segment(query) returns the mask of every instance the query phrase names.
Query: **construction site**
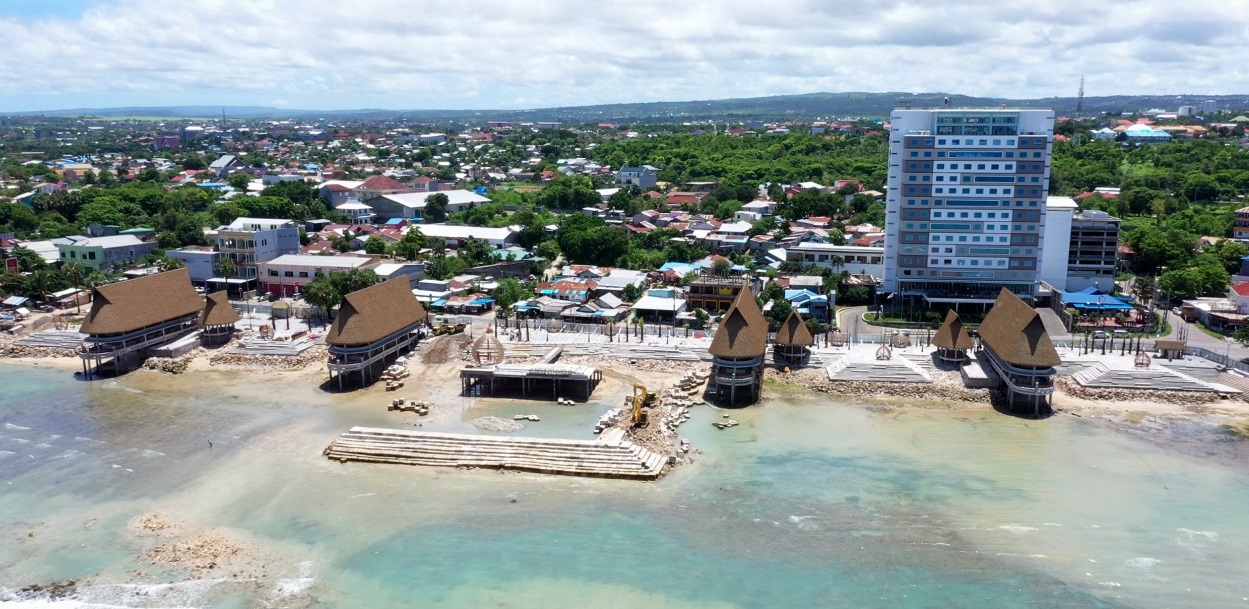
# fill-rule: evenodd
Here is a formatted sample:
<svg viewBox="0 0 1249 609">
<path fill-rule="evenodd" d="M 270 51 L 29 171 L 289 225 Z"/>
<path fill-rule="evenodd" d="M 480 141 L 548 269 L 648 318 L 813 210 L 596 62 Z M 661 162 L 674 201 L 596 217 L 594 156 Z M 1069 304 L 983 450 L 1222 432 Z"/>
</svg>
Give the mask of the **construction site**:
<svg viewBox="0 0 1249 609">
<path fill-rule="evenodd" d="M 644 480 L 655 480 L 688 459 L 691 444 L 679 435 L 680 426 L 689 421 L 690 409 L 702 402 L 708 374 L 691 363 L 645 374 L 645 382 L 635 374 L 647 365 L 601 367 L 586 362 L 594 358 L 563 345 L 504 344 L 490 331 L 474 337 L 463 331 L 434 336 L 391 365 L 384 376 L 388 398 L 380 405 L 397 416 L 415 412 L 420 430 L 405 428 L 354 427 L 339 436 L 324 451 L 326 457 L 341 462 L 370 462 Z M 516 421 L 472 421 L 481 433 L 425 432 L 424 427 L 439 428 L 437 416 L 479 404 L 550 404 L 531 415 L 515 415 Z M 581 431 L 581 437 L 529 437 L 520 433 L 524 426 L 558 422 L 579 410 L 591 409 L 598 417 L 595 423 Z"/>
</svg>

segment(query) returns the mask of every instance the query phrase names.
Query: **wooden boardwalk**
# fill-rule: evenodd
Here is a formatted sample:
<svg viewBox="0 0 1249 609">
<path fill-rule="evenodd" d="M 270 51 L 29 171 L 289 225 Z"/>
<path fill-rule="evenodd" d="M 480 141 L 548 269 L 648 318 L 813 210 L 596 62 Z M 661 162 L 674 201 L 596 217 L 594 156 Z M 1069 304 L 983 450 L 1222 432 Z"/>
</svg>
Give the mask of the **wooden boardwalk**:
<svg viewBox="0 0 1249 609">
<path fill-rule="evenodd" d="M 354 427 L 334 441 L 324 452 L 328 458 L 338 460 L 449 467 L 465 467 L 514 470 L 548 474 L 646 480 L 658 479 L 668 464 L 668 457 L 617 438 L 595 441 L 458 434 L 361 427 Z"/>
</svg>

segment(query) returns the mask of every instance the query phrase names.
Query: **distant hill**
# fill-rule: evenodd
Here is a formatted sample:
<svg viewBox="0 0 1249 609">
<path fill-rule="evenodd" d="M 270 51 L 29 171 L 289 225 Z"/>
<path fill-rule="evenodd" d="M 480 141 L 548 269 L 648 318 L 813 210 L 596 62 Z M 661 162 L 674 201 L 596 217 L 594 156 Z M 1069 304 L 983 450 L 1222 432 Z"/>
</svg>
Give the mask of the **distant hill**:
<svg viewBox="0 0 1249 609">
<path fill-rule="evenodd" d="M 852 117 L 886 117 L 892 109 L 904 104 L 920 107 L 941 107 L 948 97 L 952 107 L 993 107 L 1000 106 L 1053 108 L 1059 115 L 1075 113 L 1076 97 L 1030 99 L 982 98 L 948 93 L 842 92 L 730 99 L 611 104 L 519 110 L 395 110 L 383 109 L 317 110 L 246 106 L 183 106 L 161 107 L 85 108 L 13 113 L 12 116 L 50 115 L 55 116 L 205 118 L 221 117 L 252 119 L 262 118 L 339 119 L 401 119 L 432 122 L 478 122 L 486 120 L 638 123 L 657 122 L 825 119 Z M 1199 106 L 1203 100 L 1214 99 L 1221 109 L 1241 110 L 1249 107 L 1249 94 L 1217 96 L 1191 95 L 1112 96 L 1085 97 L 1084 113 L 1139 111 L 1154 108 L 1174 110 L 1181 105 Z"/>
</svg>

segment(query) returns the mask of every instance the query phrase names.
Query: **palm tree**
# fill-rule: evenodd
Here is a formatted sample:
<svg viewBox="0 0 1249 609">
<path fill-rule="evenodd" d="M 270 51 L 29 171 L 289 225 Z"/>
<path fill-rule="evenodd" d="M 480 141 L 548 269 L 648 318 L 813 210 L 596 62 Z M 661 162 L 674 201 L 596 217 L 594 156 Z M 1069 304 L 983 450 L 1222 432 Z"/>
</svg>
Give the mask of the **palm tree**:
<svg viewBox="0 0 1249 609">
<path fill-rule="evenodd" d="M 76 289 L 81 289 L 87 277 L 86 269 L 81 264 L 74 262 L 67 262 L 62 266 L 61 271 L 64 278 Z M 81 313 L 81 303 L 79 295 L 75 294 L 76 313 Z"/>
<path fill-rule="evenodd" d="M 237 268 L 234 260 L 227 256 L 221 256 L 216 263 L 214 267 L 214 272 L 218 275 L 224 278 L 230 278 L 235 275 Z"/>
</svg>

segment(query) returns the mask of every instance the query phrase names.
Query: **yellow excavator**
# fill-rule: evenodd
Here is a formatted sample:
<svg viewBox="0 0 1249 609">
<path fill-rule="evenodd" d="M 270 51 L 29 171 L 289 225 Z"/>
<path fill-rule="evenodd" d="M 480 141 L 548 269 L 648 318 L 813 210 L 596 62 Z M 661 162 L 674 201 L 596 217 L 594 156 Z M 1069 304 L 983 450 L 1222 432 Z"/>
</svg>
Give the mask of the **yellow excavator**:
<svg viewBox="0 0 1249 609">
<path fill-rule="evenodd" d="M 633 386 L 632 407 L 632 421 L 633 427 L 638 428 L 646 427 L 648 420 L 648 414 L 644 409 L 654 406 L 657 397 L 655 393 L 651 392 L 643 385 L 635 383 Z"/>
</svg>

